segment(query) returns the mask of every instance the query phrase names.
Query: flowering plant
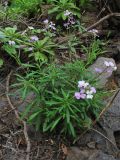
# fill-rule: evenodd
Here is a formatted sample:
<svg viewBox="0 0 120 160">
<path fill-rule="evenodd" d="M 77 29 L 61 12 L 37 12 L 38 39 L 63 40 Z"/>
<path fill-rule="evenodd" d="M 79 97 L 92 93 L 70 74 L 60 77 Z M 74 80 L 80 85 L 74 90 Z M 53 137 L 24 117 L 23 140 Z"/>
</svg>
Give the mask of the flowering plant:
<svg viewBox="0 0 120 160">
<path fill-rule="evenodd" d="M 13 27 L 14 28 L 9 27 L 5 27 L 7 28 L 1 30 L 1 34 L 2 36 L 0 37 L 2 44 L 2 49 L 6 51 L 10 56 L 16 60 L 17 64 L 22 65 L 21 58 L 24 52 L 25 53 L 26 51 L 27 55 L 27 59 L 29 60 L 29 57 L 33 57 L 33 61 L 38 61 L 40 62 L 47 61 L 54 56 L 54 52 L 53 48 L 55 48 L 55 44 L 48 35 L 43 35 L 42 39 L 39 38 L 37 34 L 37 32 L 39 33 L 40 31 L 31 27 L 29 25 L 24 34 L 17 31 L 17 28 Z M 42 32 L 41 36 L 43 34 Z"/>
<path fill-rule="evenodd" d="M 48 12 L 50 14 L 55 14 L 56 16 L 57 21 L 59 19 L 61 19 L 66 20 L 70 15 L 71 13 L 76 16 L 80 18 L 80 15 L 79 11 L 80 11 L 79 9 L 73 1 L 74 0 L 58 0 L 60 1 L 53 0 L 54 3 L 52 7 Z"/>
<path fill-rule="evenodd" d="M 29 14 L 33 13 L 31 14 L 37 13 L 39 12 L 38 5 L 42 3 L 42 0 L 21 0 L 23 1 L 19 0 L 12 0 L 7 10 L 7 13 L 10 18 L 11 16 L 11 19 L 20 17 L 21 16 L 29 16 Z"/>
<path fill-rule="evenodd" d="M 27 107 L 21 118 L 28 117 L 28 123 L 35 125 L 37 130 L 40 130 L 44 132 L 50 131 L 52 132 L 57 130 L 62 133 L 71 135 L 74 137 L 76 136 L 78 131 L 82 128 L 90 127 L 92 120 L 92 114 L 95 118 L 99 114 L 101 110 L 103 105 L 101 105 L 103 93 L 100 89 L 96 88 L 96 82 L 91 80 L 92 75 L 85 69 L 85 65 L 82 61 L 77 61 L 73 63 L 68 63 L 63 66 L 49 65 L 46 68 L 42 69 L 42 66 L 35 70 L 28 72 L 24 78 L 19 75 L 18 80 L 17 86 L 19 86 L 22 94 L 24 98 L 26 97 L 28 92 L 32 91 L 35 95 L 35 96 L 31 103 Z M 78 82 L 78 90 L 76 93 L 77 87 Z"/>
<path fill-rule="evenodd" d="M 78 99 L 92 99 L 93 98 L 93 94 L 97 93 L 96 92 L 96 91 L 95 87 L 91 87 L 89 83 L 88 83 L 83 80 L 82 81 L 78 81 L 78 84 L 79 92 L 75 92 L 75 98 Z"/>
</svg>

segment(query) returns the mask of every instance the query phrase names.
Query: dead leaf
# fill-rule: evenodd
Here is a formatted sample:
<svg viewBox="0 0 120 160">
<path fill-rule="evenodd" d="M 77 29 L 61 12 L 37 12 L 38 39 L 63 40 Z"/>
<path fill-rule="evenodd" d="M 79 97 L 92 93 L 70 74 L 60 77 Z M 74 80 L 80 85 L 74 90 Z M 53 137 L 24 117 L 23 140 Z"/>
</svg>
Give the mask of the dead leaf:
<svg viewBox="0 0 120 160">
<path fill-rule="evenodd" d="M 69 154 L 68 153 L 68 150 L 66 146 L 63 144 L 62 143 L 61 148 L 62 150 L 65 155 Z"/>
</svg>

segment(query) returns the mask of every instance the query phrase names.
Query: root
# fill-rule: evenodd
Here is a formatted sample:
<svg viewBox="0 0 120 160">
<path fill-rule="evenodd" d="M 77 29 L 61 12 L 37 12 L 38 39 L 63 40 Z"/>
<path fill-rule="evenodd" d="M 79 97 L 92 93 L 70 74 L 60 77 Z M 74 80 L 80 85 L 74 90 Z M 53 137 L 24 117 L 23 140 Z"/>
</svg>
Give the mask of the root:
<svg viewBox="0 0 120 160">
<path fill-rule="evenodd" d="M 26 160 L 29 160 L 30 159 L 30 155 L 31 145 L 27 131 L 27 126 L 25 121 L 23 119 L 22 121 L 17 110 L 13 105 L 10 99 L 9 94 L 9 88 L 10 78 L 13 72 L 12 70 L 8 75 L 6 83 L 6 95 L 8 103 L 11 109 L 14 110 L 15 115 L 16 117 L 20 122 L 20 124 L 21 122 L 24 128 L 23 131 L 27 146 L 26 151 L 27 155 L 26 156 Z"/>
</svg>

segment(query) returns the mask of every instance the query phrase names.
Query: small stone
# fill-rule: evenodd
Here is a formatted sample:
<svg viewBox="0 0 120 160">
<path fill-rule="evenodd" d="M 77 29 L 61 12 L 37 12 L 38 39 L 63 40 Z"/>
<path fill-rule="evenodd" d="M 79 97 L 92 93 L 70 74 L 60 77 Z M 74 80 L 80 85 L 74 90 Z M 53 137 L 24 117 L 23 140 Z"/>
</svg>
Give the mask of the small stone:
<svg viewBox="0 0 120 160">
<path fill-rule="evenodd" d="M 118 64 L 117 65 L 117 71 L 115 73 L 115 78 L 119 87 L 120 87 L 120 63 Z"/>
<path fill-rule="evenodd" d="M 89 151 L 87 150 L 81 150 L 77 147 L 70 147 L 68 151 L 68 154 L 66 160 L 88 160 L 89 155 Z"/>
<path fill-rule="evenodd" d="M 97 143 L 93 142 L 89 142 L 88 144 L 87 142 L 87 146 L 91 149 L 95 149 L 95 144 Z"/>
<path fill-rule="evenodd" d="M 120 130 L 120 92 L 118 92 L 118 93 L 110 107 L 105 114 L 104 114 L 102 119 L 104 120 L 101 122 L 101 125 L 105 127 L 105 128 L 109 128 L 110 129 L 114 132 Z"/>
<path fill-rule="evenodd" d="M 115 160 L 115 159 L 112 155 L 108 155 L 102 152 L 102 151 L 99 151 L 95 152 L 90 156 L 88 160 Z"/>
<path fill-rule="evenodd" d="M 114 66 L 116 69 L 116 65 L 114 59 L 110 58 L 100 57 L 95 61 L 96 62 L 92 64 L 89 68 L 89 69 L 92 73 L 94 77 L 95 74 L 97 79 L 97 76 L 99 81 L 98 83 L 98 87 L 101 88 L 106 87 L 107 81 L 108 83 L 109 78 L 111 78 L 113 74 L 114 68 L 111 67 L 110 72 L 105 71 L 106 69 L 106 64 L 105 66 L 104 62 L 111 62 Z M 105 72 L 102 73 L 97 73 L 95 69 L 98 68 L 102 70 L 103 71 Z"/>
</svg>

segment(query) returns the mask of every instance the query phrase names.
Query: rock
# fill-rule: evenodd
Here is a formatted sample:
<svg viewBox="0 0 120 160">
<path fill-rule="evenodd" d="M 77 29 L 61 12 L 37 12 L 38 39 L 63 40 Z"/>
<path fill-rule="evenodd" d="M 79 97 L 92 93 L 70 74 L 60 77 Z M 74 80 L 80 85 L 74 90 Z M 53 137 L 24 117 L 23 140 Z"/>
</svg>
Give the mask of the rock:
<svg viewBox="0 0 120 160">
<path fill-rule="evenodd" d="M 91 65 L 89 69 L 92 73 L 94 76 L 95 74 L 95 78 L 98 78 L 99 82 L 98 81 L 99 88 L 101 88 L 105 87 L 107 82 L 108 82 L 108 78 L 109 80 L 111 76 L 112 77 L 114 69 L 111 69 L 111 72 L 104 71 L 106 70 L 106 67 L 104 63 L 105 61 L 112 62 L 116 68 L 116 65 L 114 59 L 110 58 L 100 57 L 95 61 L 95 63 Z M 95 69 L 96 68 L 101 70 L 105 72 L 102 73 L 97 73 Z"/>
<path fill-rule="evenodd" d="M 6 93 L 5 92 L 6 89 L 5 86 L 6 85 L 5 82 L 1 82 L 0 80 L 0 94 Z"/>
<path fill-rule="evenodd" d="M 27 129 L 28 135 L 31 140 L 40 141 L 41 141 L 43 137 L 43 133 L 42 135 L 40 131 L 36 131 L 35 127 L 34 127 L 31 125 L 27 125 Z"/>
<path fill-rule="evenodd" d="M 19 92 L 17 91 L 12 91 L 13 95 L 12 94 L 11 99 L 14 105 L 15 103 L 15 106 L 18 102 L 19 105 L 17 105 L 18 107 L 17 108 L 19 112 L 24 112 L 26 108 L 26 106 L 32 102 L 35 97 L 35 94 L 32 92 L 28 93 L 28 95 L 27 95 L 25 100 L 23 101 L 21 96 Z"/>
<path fill-rule="evenodd" d="M 111 148 L 109 147 L 108 149 L 107 144 L 108 146 L 107 142 L 108 142 L 103 136 L 96 132 L 92 130 L 89 131 L 85 134 L 82 136 L 80 138 L 77 142 L 77 146 L 78 145 L 84 148 L 87 146 L 89 149 L 94 149 L 94 147 L 97 149 L 101 150 L 105 152 L 114 153 L 112 152 L 111 152 Z M 105 132 L 107 131 L 102 129 L 102 128 L 94 126 L 94 129 L 98 131 L 104 135 L 106 136 L 107 133 Z M 93 145 L 90 144 L 94 143 L 93 144 Z"/>
<path fill-rule="evenodd" d="M 8 103 L 5 95 L 5 83 L 1 82 L 0 83 L 0 109 L 1 111 L 6 108 L 8 107 Z"/>
<path fill-rule="evenodd" d="M 120 87 L 120 63 L 118 64 L 117 65 L 117 71 L 115 73 L 115 78 L 119 87 Z"/>
<path fill-rule="evenodd" d="M 20 112 L 24 112 L 27 105 L 31 103 L 34 99 L 35 98 L 35 94 L 32 92 L 30 92 L 27 96 L 25 100 L 18 108 L 18 109 Z"/>
<path fill-rule="evenodd" d="M 110 150 L 110 147 L 115 154 L 115 152 L 117 153 L 120 147 L 120 143 L 119 145 L 120 142 L 118 142 L 119 140 L 120 139 L 116 137 L 120 137 L 120 91 L 119 91 L 113 102 L 109 108 L 104 114 L 99 122 L 106 132 L 106 137 L 111 140 L 114 144 L 116 146 L 112 147 L 113 146 L 111 143 L 111 147 L 109 142 L 108 147 Z M 117 136 L 116 134 L 117 132 Z"/>
<path fill-rule="evenodd" d="M 119 131 L 115 131 L 114 134 L 114 135 L 116 142 L 118 148 L 120 149 L 120 129 Z M 119 151 L 119 153 L 120 153 L 120 152 Z"/>
<path fill-rule="evenodd" d="M 68 151 L 68 155 L 66 159 L 67 160 L 88 160 L 89 154 L 90 153 L 86 150 L 82 151 L 84 150 L 81 150 L 77 147 L 71 147 Z"/>
<path fill-rule="evenodd" d="M 118 93 L 112 104 L 105 114 L 104 114 L 102 119 L 101 124 L 104 128 L 108 128 L 112 130 L 114 132 L 120 130 L 120 92 L 118 92 Z"/>
<path fill-rule="evenodd" d="M 17 153 L 10 150 L 11 149 L 7 149 L 6 148 L 5 153 L 3 156 L 2 154 L 2 158 L 5 160 L 26 160 L 26 154 L 24 153 L 18 153 L 17 155 Z"/>
<path fill-rule="evenodd" d="M 100 151 L 96 151 L 98 152 L 93 153 L 89 158 L 88 160 L 115 160 L 115 159 L 112 155 L 108 155 Z"/>
<path fill-rule="evenodd" d="M 0 110 L 3 109 L 7 108 L 8 107 L 8 103 L 6 97 L 2 96 L 0 98 Z"/>
<path fill-rule="evenodd" d="M 76 147 L 71 147 L 68 153 L 67 159 L 65 160 L 117 160 L 111 155 L 106 154 L 99 150 L 81 150 L 80 148 Z"/>
</svg>

